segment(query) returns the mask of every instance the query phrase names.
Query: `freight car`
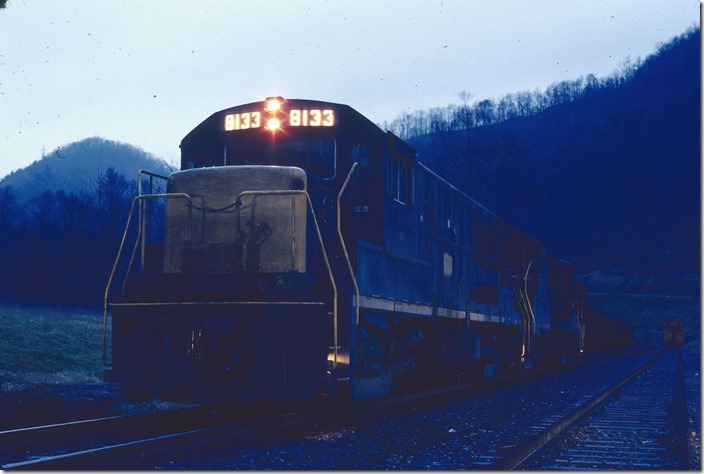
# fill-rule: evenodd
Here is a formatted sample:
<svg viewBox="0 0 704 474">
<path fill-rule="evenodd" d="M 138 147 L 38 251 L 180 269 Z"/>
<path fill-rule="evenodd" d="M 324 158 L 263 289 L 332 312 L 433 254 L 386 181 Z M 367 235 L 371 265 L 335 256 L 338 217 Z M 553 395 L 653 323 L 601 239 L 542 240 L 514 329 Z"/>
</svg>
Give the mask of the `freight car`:
<svg viewBox="0 0 704 474">
<path fill-rule="evenodd" d="M 606 316 L 602 313 L 586 306 L 584 309 L 584 319 L 586 328 L 585 341 L 585 350 L 589 352 L 599 352 L 619 350 L 634 345 L 634 330 L 632 326 L 622 322 L 614 320 Z"/>
<path fill-rule="evenodd" d="M 122 260 L 130 262 L 118 294 L 112 298 L 112 365 L 108 373 L 128 390 L 177 393 L 189 398 L 307 397 L 317 392 L 347 392 L 354 398 L 384 395 L 398 387 L 444 381 L 573 360 L 584 350 L 590 324 L 584 317 L 585 288 L 575 281 L 572 265 L 548 255 L 543 245 L 501 219 L 419 162 L 414 148 L 390 132 L 385 132 L 349 106 L 326 102 L 276 97 L 216 112 L 187 134 L 181 143 L 181 170 L 166 177 L 166 193 L 140 193 L 132 211 L 105 295 L 106 323 L 110 287 L 118 287 L 116 274 Z M 130 226 L 138 231 L 131 258 L 126 257 Z M 149 207 L 165 201 L 165 218 L 159 221 Z M 151 232 L 160 221 L 165 225 L 159 232 Z"/>
</svg>

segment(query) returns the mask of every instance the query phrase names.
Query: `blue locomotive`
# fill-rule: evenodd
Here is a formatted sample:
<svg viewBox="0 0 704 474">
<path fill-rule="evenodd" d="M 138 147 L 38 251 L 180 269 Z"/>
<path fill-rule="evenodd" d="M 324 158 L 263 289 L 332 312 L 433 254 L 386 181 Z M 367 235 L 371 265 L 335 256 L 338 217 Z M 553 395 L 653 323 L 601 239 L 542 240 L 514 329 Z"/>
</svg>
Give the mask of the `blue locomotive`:
<svg viewBox="0 0 704 474">
<path fill-rule="evenodd" d="M 191 131 L 181 142 L 181 169 L 166 177 L 165 193 L 141 193 L 135 198 L 132 216 L 104 299 L 112 312 L 112 377 L 129 390 L 174 393 L 190 399 L 282 397 L 307 397 L 317 393 L 347 392 L 354 398 L 384 395 L 398 387 L 444 382 L 540 364 L 561 363 L 576 358 L 585 347 L 584 286 L 576 282 L 571 265 L 547 254 L 542 244 L 505 222 L 419 162 L 414 149 L 391 132 L 386 133 L 349 106 L 326 102 L 273 97 L 216 112 Z M 120 261 L 129 261 L 119 285 Z"/>
</svg>

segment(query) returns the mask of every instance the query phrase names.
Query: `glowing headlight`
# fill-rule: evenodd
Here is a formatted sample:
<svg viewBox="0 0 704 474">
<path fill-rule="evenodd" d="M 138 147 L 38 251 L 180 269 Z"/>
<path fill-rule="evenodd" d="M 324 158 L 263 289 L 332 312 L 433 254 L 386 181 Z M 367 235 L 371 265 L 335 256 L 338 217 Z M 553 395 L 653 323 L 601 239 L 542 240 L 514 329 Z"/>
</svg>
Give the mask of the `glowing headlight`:
<svg viewBox="0 0 704 474">
<path fill-rule="evenodd" d="M 275 131 L 279 129 L 280 129 L 281 124 L 279 119 L 274 118 L 272 118 L 267 120 L 267 129 L 271 131 Z"/>
<path fill-rule="evenodd" d="M 270 112 L 275 112 L 279 110 L 281 106 L 281 102 L 277 99 L 271 99 L 267 101 L 266 106 L 266 110 Z"/>
</svg>

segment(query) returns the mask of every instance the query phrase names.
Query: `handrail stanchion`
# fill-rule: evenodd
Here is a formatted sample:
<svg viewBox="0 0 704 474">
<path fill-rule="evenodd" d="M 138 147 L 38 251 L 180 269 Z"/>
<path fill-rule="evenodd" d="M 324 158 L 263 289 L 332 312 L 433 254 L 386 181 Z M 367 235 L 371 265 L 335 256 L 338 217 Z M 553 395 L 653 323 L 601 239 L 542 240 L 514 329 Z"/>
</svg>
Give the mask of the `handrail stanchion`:
<svg viewBox="0 0 704 474">
<path fill-rule="evenodd" d="M 342 195 L 346 188 L 355 170 L 359 164 L 359 162 L 355 162 L 352 166 L 344 183 L 337 197 L 337 229 L 342 248 L 355 291 L 356 295 L 355 309 L 356 315 L 356 325 L 359 324 L 360 291 L 356 280 L 349 256 L 342 233 L 341 226 L 341 217 L 340 204 Z"/>
<path fill-rule="evenodd" d="M 190 242 L 192 231 L 192 225 L 191 221 L 192 215 L 192 201 L 191 196 L 185 193 L 164 193 L 166 194 L 138 195 L 133 199 L 132 203 L 123 235 L 113 267 L 108 280 L 104 295 L 103 330 L 103 348 L 102 355 L 103 365 L 107 367 L 107 312 L 109 291 L 119 263 L 131 223 L 135 205 L 147 199 L 154 199 L 161 198 L 165 199 L 178 198 L 187 199 L 189 213 L 188 237 Z M 122 292 L 124 292 L 124 287 L 136 253 L 136 244 L 132 256 L 131 256 L 127 274 L 123 283 Z M 141 231 L 137 236 L 137 245 L 139 242 Z"/>
</svg>

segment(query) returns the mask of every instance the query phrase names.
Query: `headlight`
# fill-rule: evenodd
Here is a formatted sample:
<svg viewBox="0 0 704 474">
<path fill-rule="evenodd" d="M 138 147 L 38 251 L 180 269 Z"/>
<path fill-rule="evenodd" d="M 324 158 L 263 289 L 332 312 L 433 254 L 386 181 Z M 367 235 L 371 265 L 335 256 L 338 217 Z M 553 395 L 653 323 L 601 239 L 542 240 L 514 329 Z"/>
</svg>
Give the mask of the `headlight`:
<svg viewBox="0 0 704 474">
<path fill-rule="evenodd" d="M 281 106 L 281 102 L 277 99 L 275 98 L 271 98 L 273 99 L 268 99 L 266 103 L 266 110 L 269 112 L 275 112 L 279 110 Z"/>
<path fill-rule="evenodd" d="M 280 129 L 281 123 L 279 119 L 273 118 L 271 118 L 267 120 L 267 124 L 266 128 L 271 131 L 275 131 Z"/>
</svg>

